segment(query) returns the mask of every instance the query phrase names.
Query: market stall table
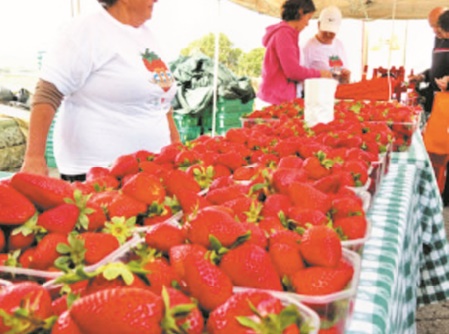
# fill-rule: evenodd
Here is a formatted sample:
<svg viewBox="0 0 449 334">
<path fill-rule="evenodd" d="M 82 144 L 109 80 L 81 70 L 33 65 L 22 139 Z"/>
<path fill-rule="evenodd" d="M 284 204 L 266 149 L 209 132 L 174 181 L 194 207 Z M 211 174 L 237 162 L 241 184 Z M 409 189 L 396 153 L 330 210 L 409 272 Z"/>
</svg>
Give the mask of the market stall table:
<svg viewBox="0 0 449 334">
<path fill-rule="evenodd" d="M 442 204 L 433 171 L 420 134 L 416 132 L 413 137 L 412 145 L 407 152 L 393 153 L 389 172 L 384 179 L 368 213 L 372 226 L 371 236 L 364 247 L 362 261 L 360 280 L 352 320 L 346 332 L 351 334 L 360 333 L 372 333 L 399 334 L 416 332 L 415 319 L 416 307 L 449 299 L 449 245 L 447 241 L 442 212 Z"/>
</svg>

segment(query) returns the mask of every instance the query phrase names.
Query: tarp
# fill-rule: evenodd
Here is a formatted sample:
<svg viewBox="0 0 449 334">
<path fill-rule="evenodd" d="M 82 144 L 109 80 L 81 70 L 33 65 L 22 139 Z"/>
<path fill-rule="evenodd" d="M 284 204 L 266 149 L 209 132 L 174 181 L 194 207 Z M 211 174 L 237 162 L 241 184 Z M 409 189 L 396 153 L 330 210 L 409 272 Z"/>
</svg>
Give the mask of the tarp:
<svg viewBox="0 0 449 334">
<path fill-rule="evenodd" d="M 185 114 L 197 114 L 211 107 L 213 102 L 214 84 L 214 60 L 200 52 L 187 57 L 182 56 L 170 64 L 170 69 L 178 85 L 178 90 L 174 104 L 175 112 Z M 218 64 L 217 79 L 217 96 L 227 99 L 240 99 L 244 104 L 255 97 L 255 92 L 248 77 L 238 77 L 222 64 Z"/>
</svg>

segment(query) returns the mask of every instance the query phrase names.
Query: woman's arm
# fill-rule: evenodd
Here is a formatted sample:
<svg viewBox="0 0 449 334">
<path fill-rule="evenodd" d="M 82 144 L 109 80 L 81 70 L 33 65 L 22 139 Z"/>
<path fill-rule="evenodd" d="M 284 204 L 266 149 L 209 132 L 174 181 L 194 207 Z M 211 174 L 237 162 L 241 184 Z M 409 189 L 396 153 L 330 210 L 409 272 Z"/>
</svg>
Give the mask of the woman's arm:
<svg viewBox="0 0 449 334">
<path fill-rule="evenodd" d="M 56 112 L 63 99 L 62 93 L 50 82 L 39 80 L 36 86 L 35 92 L 33 96 L 28 137 L 26 150 L 23 165 L 22 163 L 21 171 L 44 175 L 48 175 L 48 169 L 45 158 L 45 152 L 48 133 Z"/>
<path fill-rule="evenodd" d="M 436 78 L 435 81 L 437 85 L 441 91 L 448 91 L 449 81 L 449 76 L 445 76 L 441 78 Z"/>
<path fill-rule="evenodd" d="M 30 119 L 29 132 L 24 160 L 20 171 L 37 174 L 48 175 L 48 169 L 45 157 L 45 152 L 48 132 L 56 111 L 50 104 L 38 104 L 32 107 Z"/>
<path fill-rule="evenodd" d="M 174 143 L 176 143 L 181 142 L 179 133 L 173 118 L 173 109 L 172 109 L 167 113 L 167 117 L 169 126 L 171 142 Z"/>
</svg>

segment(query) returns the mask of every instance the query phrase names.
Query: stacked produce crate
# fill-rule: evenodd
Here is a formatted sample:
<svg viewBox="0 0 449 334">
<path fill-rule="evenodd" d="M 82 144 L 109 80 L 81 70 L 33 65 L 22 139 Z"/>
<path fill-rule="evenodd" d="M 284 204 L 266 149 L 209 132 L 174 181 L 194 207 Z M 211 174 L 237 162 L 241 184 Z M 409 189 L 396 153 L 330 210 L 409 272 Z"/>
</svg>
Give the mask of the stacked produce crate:
<svg viewBox="0 0 449 334">
<path fill-rule="evenodd" d="M 215 117 L 215 133 L 218 135 L 223 135 L 231 128 L 236 128 L 241 127 L 241 123 L 240 118 L 244 115 L 253 111 L 253 104 L 254 100 L 251 100 L 244 104 L 240 99 L 226 99 L 220 96 L 217 101 L 217 111 Z M 212 108 L 204 112 L 202 116 L 202 133 L 210 133 L 212 130 Z"/>
<path fill-rule="evenodd" d="M 253 111 L 253 100 L 244 103 L 239 99 L 227 99 L 220 96 L 217 101 L 217 111 L 215 117 L 215 135 L 224 135 L 229 129 L 241 127 L 241 123 L 240 118 L 246 114 Z M 189 141 L 195 139 L 202 134 L 211 134 L 213 124 L 212 120 L 213 108 L 211 104 L 211 106 L 198 115 L 190 114 L 181 114 L 175 112 L 174 119 L 181 137 L 182 142 Z"/>
</svg>

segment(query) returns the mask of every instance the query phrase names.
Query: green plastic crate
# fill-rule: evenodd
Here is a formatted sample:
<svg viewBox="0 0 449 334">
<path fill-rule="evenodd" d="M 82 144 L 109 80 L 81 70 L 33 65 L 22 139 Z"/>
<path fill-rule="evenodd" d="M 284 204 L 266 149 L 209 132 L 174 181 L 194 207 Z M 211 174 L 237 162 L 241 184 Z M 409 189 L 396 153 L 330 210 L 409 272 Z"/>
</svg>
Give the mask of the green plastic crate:
<svg viewBox="0 0 449 334">
<path fill-rule="evenodd" d="M 177 127 L 180 132 L 182 129 L 194 126 L 198 126 L 199 118 L 199 116 L 188 114 L 181 114 L 173 113 L 173 118 Z"/>
<path fill-rule="evenodd" d="M 180 137 L 181 141 L 184 143 L 188 141 L 193 140 L 200 136 L 201 134 L 201 129 L 203 129 L 199 126 L 193 126 L 189 127 L 185 127 L 181 129 L 178 130 Z"/>
<path fill-rule="evenodd" d="M 246 103 L 241 103 L 243 102 L 239 99 L 226 99 L 222 97 L 219 97 L 217 101 L 217 112 L 221 112 L 228 113 L 232 112 L 247 113 L 253 111 L 254 99 L 251 100 Z"/>
</svg>

